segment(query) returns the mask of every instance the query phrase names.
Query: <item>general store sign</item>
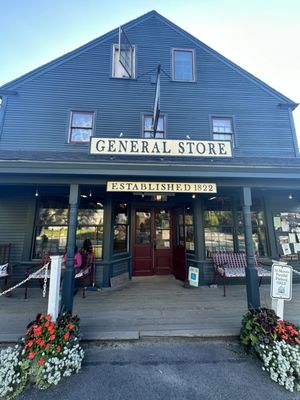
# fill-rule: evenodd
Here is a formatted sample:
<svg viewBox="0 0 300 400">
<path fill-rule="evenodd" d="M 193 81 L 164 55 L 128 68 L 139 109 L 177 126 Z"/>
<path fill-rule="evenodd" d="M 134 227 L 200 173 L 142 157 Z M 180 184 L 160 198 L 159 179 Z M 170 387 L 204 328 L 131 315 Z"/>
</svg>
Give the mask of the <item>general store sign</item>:
<svg viewBox="0 0 300 400">
<path fill-rule="evenodd" d="M 111 181 L 107 181 L 107 192 L 139 192 L 143 193 L 147 192 L 156 193 L 217 193 L 217 188 L 215 183 L 193 183 L 171 182 L 149 182 Z"/>
<path fill-rule="evenodd" d="M 292 267 L 287 265 L 277 264 L 272 264 L 271 283 L 271 297 L 275 299 L 291 300 L 292 296 Z"/>
<path fill-rule="evenodd" d="M 231 144 L 229 141 L 203 141 L 185 140 L 141 139 L 108 138 L 100 138 L 92 137 L 90 144 L 90 154 L 97 155 L 132 155 L 155 156 L 173 156 L 196 157 L 232 157 Z"/>
</svg>

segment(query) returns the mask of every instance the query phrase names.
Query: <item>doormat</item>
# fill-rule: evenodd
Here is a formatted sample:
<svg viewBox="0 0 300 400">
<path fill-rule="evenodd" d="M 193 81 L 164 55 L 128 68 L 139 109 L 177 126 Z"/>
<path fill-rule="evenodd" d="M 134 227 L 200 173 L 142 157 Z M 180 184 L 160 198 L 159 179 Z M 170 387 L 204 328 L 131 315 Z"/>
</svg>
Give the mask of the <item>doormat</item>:
<svg viewBox="0 0 300 400">
<path fill-rule="evenodd" d="M 110 278 L 110 284 L 112 288 L 117 288 L 126 285 L 129 281 L 129 276 L 128 272 L 127 272 L 120 275 Z"/>
</svg>

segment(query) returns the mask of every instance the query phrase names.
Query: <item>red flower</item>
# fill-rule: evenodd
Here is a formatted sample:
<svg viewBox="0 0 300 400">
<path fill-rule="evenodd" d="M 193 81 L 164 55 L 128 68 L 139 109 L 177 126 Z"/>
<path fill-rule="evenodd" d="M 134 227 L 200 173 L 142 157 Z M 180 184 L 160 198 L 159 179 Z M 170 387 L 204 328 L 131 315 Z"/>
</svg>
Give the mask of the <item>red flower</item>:
<svg viewBox="0 0 300 400">
<path fill-rule="evenodd" d="M 42 333 L 42 328 L 41 326 L 38 326 L 34 327 L 33 331 L 34 330 L 35 337 L 36 336 L 40 336 Z"/>
<path fill-rule="evenodd" d="M 70 336 L 70 332 L 66 332 L 64 336 L 64 339 L 67 340 L 68 340 Z"/>
<path fill-rule="evenodd" d="M 48 314 L 47 313 L 46 318 L 47 321 L 51 321 L 51 319 L 52 319 L 50 314 Z"/>
<path fill-rule="evenodd" d="M 33 345 L 33 341 L 31 339 L 30 342 L 29 340 L 25 346 L 25 349 L 32 346 Z"/>
<path fill-rule="evenodd" d="M 50 347 L 50 344 L 48 344 L 50 343 L 46 344 L 45 348 L 47 351 Z"/>
<path fill-rule="evenodd" d="M 42 358 L 41 357 L 38 361 L 38 364 L 41 366 L 45 364 L 45 360 Z"/>
<path fill-rule="evenodd" d="M 39 343 L 40 347 L 43 347 L 45 343 L 45 341 L 41 339 L 40 339 Z"/>
<path fill-rule="evenodd" d="M 55 340 L 55 335 L 51 335 L 49 339 L 51 341 Z"/>
<path fill-rule="evenodd" d="M 61 351 L 61 347 L 59 346 L 57 346 L 56 351 L 59 353 Z"/>
<path fill-rule="evenodd" d="M 43 318 L 44 318 L 42 314 L 41 314 L 39 318 L 39 320 L 43 320 Z"/>
<path fill-rule="evenodd" d="M 68 328 L 72 330 L 74 329 L 74 325 L 72 324 L 68 324 Z"/>
<path fill-rule="evenodd" d="M 35 352 L 29 352 L 28 357 L 29 359 L 33 359 L 35 355 Z"/>
<path fill-rule="evenodd" d="M 48 328 L 49 326 L 49 322 L 48 321 L 43 325 Z"/>
</svg>

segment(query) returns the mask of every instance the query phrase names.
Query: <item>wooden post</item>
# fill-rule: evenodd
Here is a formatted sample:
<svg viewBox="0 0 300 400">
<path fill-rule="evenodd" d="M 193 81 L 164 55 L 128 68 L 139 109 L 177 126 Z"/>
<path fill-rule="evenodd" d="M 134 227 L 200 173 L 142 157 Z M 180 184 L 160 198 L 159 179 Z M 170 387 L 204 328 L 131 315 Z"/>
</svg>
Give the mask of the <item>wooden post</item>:
<svg viewBox="0 0 300 400">
<path fill-rule="evenodd" d="M 61 272 L 61 268 L 62 256 L 50 256 L 51 260 L 50 279 L 49 291 L 48 304 L 48 309 L 47 313 L 51 315 L 53 321 L 56 321 L 58 315 L 59 309 L 59 300 L 60 286 Z"/>
<path fill-rule="evenodd" d="M 67 251 L 66 268 L 63 277 L 62 302 L 62 310 L 72 314 L 73 304 L 74 280 L 75 273 L 74 262 L 74 254 L 76 242 L 77 218 L 78 211 L 79 191 L 79 186 L 76 184 L 70 184 L 69 205 L 69 222 L 68 226 L 67 247 Z"/>
<path fill-rule="evenodd" d="M 247 264 L 246 273 L 247 296 L 248 306 L 249 309 L 256 309 L 260 308 L 260 299 L 258 277 L 257 270 L 255 267 L 254 251 L 252 237 L 252 231 L 251 210 L 250 208 L 252 204 L 251 195 L 251 189 L 248 187 L 243 187 L 243 210 L 244 226 L 245 244 Z"/>
</svg>

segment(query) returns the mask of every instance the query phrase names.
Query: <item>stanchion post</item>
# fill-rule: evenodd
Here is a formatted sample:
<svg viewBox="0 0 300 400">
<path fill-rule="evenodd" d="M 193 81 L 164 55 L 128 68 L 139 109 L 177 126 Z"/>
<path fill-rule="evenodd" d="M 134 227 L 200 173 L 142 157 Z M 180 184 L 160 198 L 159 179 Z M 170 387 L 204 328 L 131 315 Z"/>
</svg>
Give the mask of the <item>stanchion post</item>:
<svg viewBox="0 0 300 400">
<path fill-rule="evenodd" d="M 49 291 L 48 304 L 48 311 L 47 313 L 51 315 L 53 321 L 56 321 L 58 315 L 59 309 L 59 302 L 60 286 L 61 272 L 61 268 L 62 256 L 50 256 L 51 260 L 50 279 Z"/>
</svg>

